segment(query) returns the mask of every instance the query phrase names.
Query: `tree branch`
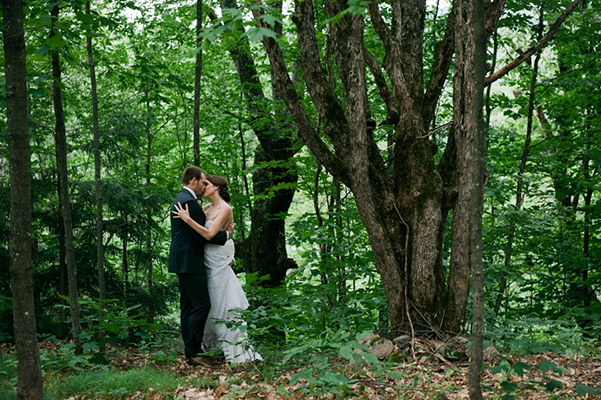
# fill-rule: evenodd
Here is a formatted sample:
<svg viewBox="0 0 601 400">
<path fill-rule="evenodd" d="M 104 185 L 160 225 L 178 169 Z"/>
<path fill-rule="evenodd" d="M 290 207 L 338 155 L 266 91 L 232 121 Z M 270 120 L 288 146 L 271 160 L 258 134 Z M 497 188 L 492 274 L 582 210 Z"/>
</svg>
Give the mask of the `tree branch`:
<svg viewBox="0 0 601 400">
<path fill-rule="evenodd" d="M 528 59 L 534 54 L 539 51 L 549 42 L 553 39 L 556 33 L 566 19 L 572 12 L 575 8 L 581 4 L 583 0 L 574 0 L 558 18 L 553 25 L 551 25 L 547 33 L 544 37 L 513 61 L 503 67 L 496 72 L 492 74 L 485 79 L 485 86 L 488 86 L 505 75 L 518 66 L 523 62 Z"/>
<path fill-rule="evenodd" d="M 366 64 L 372 73 L 377 87 L 381 97 L 386 105 L 387 113 L 386 118 L 380 125 L 390 124 L 395 125 L 399 122 L 399 108 L 398 103 L 389 88 L 384 75 L 375 57 L 364 47 L 363 49 L 363 53 Z"/>
<path fill-rule="evenodd" d="M 342 162 L 328 147 L 319 136 L 308 117 L 287 71 L 282 52 L 276 40 L 266 36 L 262 41 L 265 49 L 269 57 L 273 72 L 274 82 L 294 120 L 300 137 L 302 138 L 317 158 L 327 169 L 332 175 L 348 186 L 350 186 L 351 180 L 346 167 Z"/>
<path fill-rule="evenodd" d="M 427 89 L 425 94 L 422 113 L 425 127 L 427 129 L 434 117 L 435 109 L 445 84 L 450 66 L 453 59 L 455 39 L 455 11 L 454 7 L 449 14 L 447 20 L 444 38 L 435 45 L 435 52 L 431 75 L 427 85 Z"/>
<path fill-rule="evenodd" d="M 494 30 L 501 16 L 507 2 L 507 0 L 495 0 L 489 1 L 484 3 L 485 15 L 485 27 L 487 32 L 487 36 L 490 36 Z"/>
</svg>

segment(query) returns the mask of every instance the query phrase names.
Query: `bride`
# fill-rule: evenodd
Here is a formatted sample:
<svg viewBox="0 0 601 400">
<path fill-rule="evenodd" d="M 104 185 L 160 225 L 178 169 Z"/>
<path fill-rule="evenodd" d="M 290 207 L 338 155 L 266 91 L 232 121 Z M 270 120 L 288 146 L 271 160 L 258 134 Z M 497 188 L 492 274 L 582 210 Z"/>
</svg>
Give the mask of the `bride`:
<svg viewBox="0 0 601 400">
<path fill-rule="evenodd" d="M 225 246 L 204 244 L 204 261 L 207 273 L 207 279 L 211 304 L 211 308 L 204 331 L 203 346 L 205 351 L 222 350 L 227 361 L 231 364 L 240 364 L 249 361 L 262 360 L 261 355 L 253 350 L 248 341 L 246 330 L 239 327 L 247 325 L 240 318 L 239 311 L 248 308 L 249 304 L 240 283 L 231 267 L 234 253 L 234 242 L 230 239 Z M 227 182 L 222 176 L 211 175 L 206 178 L 206 185 L 203 197 L 212 201 L 203 208 L 206 215 L 206 226 L 201 226 L 190 217 L 187 205 L 183 209 L 179 203 L 175 207 L 175 218 L 180 218 L 206 239 L 210 240 L 219 230 L 226 229 L 233 219 L 232 209 L 227 203 L 230 199 Z M 233 322 L 235 326 L 228 328 L 225 324 L 229 325 Z"/>
</svg>

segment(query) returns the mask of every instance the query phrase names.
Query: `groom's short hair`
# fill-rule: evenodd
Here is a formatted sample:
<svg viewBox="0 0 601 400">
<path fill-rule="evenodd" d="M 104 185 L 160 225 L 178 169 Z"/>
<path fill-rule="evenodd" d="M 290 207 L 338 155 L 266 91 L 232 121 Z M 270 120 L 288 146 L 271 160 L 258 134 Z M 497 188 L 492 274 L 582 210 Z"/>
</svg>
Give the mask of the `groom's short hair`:
<svg viewBox="0 0 601 400">
<path fill-rule="evenodd" d="M 199 167 L 195 166 L 191 166 L 186 168 L 184 172 L 182 177 L 182 181 L 183 185 L 188 185 L 193 178 L 195 178 L 199 181 L 201 179 L 201 175 L 203 172 Z"/>
</svg>

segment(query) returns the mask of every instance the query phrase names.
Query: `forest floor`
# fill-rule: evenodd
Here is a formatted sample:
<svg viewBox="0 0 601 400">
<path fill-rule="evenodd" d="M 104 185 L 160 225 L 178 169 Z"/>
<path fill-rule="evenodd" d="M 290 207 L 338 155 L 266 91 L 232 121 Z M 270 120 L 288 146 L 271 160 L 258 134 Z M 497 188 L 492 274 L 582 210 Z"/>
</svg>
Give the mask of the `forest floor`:
<svg viewBox="0 0 601 400">
<path fill-rule="evenodd" d="M 152 383 L 144 390 L 116 397 L 125 400 L 193 400 L 238 398 L 255 399 L 324 399 L 345 398 L 368 399 L 468 399 L 468 362 L 454 363 L 441 357 L 422 357 L 411 362 L 389 363 L 378 365 L 367 363 L 351 363 L 343 358 L 328 359 L 326 368 L 306 363 L 302 365 L 297 362 L 281 363 L 265 362 L 234 366 L 224 363 L 214 366 L 194 367 L 187 365 L 181 356 L 157 358 L 156 353 L 129 348 L 109 350 L 110 368 L 123 371 L 135 369 L 153 368 L 176 375 L 184 382 L 173 392 L 167 394 L 152 390 Z M 482 375 L 483 394 L 485 399 L 569 399 L 576 398 L 601 399 L 601 361 L 600 357 L 586 358 L 549 353 L 524 356 L 495 356 L 485 360 L 487 367 Z M 70 395 L 69 400 L 96 399 L 101 397 L 85 395 Z M 293 378 L 296 374 L 302 371 L 311 371 L 307 378 Z M 202 388 L 193 382 L 204 382 Z"/>
</svg>

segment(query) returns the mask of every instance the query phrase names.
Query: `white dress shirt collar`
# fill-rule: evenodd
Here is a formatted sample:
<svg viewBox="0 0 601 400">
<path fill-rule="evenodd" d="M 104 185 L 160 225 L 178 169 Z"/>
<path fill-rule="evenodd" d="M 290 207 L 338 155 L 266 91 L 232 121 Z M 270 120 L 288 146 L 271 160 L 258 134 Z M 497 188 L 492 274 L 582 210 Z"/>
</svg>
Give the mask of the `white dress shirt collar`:
<svg viewBox="0 0 601 400">
<path fill-rule="evenodd" d="M 184 186 L 184 189 L 188 190 L 193 196 L 196 200 L 197 199 L 197 195 L 196 194 L 193 190 L 189 188 Z"/>
</svg>

